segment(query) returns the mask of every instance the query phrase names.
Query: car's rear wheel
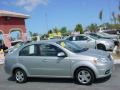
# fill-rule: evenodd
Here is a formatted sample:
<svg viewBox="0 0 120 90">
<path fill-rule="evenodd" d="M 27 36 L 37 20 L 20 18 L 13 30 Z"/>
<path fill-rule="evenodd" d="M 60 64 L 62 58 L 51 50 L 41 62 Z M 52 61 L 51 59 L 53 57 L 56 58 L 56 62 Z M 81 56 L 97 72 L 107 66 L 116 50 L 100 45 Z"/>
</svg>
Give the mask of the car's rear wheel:
<svg viewBox="0 0 120 90">
<path fill-rule="evenodd" d="M 87 85 L 88 85 L 92 84 L 95 78 L 93 71 L 88 68 L 79 68 L 75 73 L 75 79 L 78 84 Z"/>
<path fill-rule="evenodd" d="M 101 44 L 98 44 L 97 46 L 97 50 L 98 49 L 106 51 L 106 49 L 105 45 Z"/>
<path fill-rule="evenodd" d="M 22 70 L 21 69 L 17 69 L 16 71 L 15 69 L 14 77 L 15 75 L 15 79 L 17 83 L 23 83 L 27 81 L 27 77 L 26 73 Z"/>
</svg>

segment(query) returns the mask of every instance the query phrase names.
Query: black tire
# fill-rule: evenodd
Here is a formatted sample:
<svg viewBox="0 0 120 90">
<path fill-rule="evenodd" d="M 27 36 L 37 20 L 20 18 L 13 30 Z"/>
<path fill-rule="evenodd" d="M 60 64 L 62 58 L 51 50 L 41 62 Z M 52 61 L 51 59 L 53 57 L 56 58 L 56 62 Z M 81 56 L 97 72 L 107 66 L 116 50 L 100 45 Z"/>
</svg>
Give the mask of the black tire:
<svg viewBox="0 0 120 90">
<path fill-rule="evenodd" d="M 88 68 L 79 68 L 75 73 L 74 78 L 75 76 L 75 80 L 77 84 L 86 85 L 90 85 L 94 82 L 95 76 L 92 70 Z M 84 72 L 84 75 L 82 75 L 82 72 Z M 86 75 L 86 76 L 85 77 L 85 75 Z"/>
<path fill-rule="evenodd" d="M 106 51 L 106 49 L 105 45 L 101 44 L 98 44 L 97 46 L 97 50 L 98 49 Z"/>
<path fill-rule="evenodd" d="M 26 73 L 22 70 L 20 69 L 16 69 L 18 70 L 15 70 L 14 76 L 17 83 L 25 83 L 27 81 L 27 77 Z"/>
</svg>

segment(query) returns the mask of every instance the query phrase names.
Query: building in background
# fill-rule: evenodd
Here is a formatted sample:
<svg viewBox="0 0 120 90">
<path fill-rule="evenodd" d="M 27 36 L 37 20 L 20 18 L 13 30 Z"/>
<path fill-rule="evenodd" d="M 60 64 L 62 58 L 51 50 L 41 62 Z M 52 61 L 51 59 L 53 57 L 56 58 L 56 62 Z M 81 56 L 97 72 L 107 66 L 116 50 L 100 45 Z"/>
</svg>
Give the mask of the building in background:
<svg viewBox="0 0 120 90">
<path fill-rule="evenodd" d="M 26 31 L 25 20 L 26 19 L 30 16 L 23 14 L 9 11 L 1 10 L 0 11 L 0 34 L 2 35 L 2 39 L 4 43 L 7 47 L 10 47 L 11 45 L 11 40 L 12 42 L 11 35 L 10 36 L 11 32 L 15 31 L 19 31 L 20 33 L 19 40 L 21 40 L 26 41 L 27 37 Z"/>
</svg>

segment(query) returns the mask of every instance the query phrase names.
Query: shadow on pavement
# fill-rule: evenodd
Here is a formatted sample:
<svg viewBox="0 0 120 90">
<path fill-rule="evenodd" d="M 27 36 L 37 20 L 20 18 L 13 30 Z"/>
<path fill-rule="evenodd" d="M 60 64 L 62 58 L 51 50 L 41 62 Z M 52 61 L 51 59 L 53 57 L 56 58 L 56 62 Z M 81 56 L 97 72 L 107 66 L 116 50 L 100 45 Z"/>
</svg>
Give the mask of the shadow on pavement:
<svg viewBox="0 0 120 90">
<path fill-rule="evenodd" d="M 11 77 L 8 78 L 8 81 L 15 81 L 15 78 L 11 76 Z"/>
<path fill-rule="evenodd" d="M 103 83 L 107 81 L 111 78 L 111 75 L 103 78 L 96 79 L 94 83 Z"/>
<path fill-rule="evenodd" d="M 28 81 L 31 82 L 41 82 L 54 83 L 73 83 L 74 82 L 73 79 L 60 78 L 28 78 Z"/>
<path fill-rule="evenodd" d="M 73 83 L 77 84 L 73 79 L 59 78 L 28 78 L 28 82 L 40 82 L 53 83 Z M 96 79 L 94 83 L 103 83 L 109 80 L 111 76 L 108 76 L 108 77 L 97 79 Z M 13 77 L 9 77 L 8 80 L 11 81 L 15 81 L 15 78 Z"/>
</svg>

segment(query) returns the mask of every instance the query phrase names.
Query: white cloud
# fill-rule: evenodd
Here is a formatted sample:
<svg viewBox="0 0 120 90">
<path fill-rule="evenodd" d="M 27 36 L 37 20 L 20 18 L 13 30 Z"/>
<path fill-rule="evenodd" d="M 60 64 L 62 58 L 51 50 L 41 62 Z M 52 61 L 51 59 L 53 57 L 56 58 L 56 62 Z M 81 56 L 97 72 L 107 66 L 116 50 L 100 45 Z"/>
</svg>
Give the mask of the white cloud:
<svg viewBox="0 0 120 90">
<path fill-rule="evenodd" d="M 7 2 L 10 4 L 11 3 L 13 5 L 24 8 L 25 10 L 30 12 L 38 6 L 41 5 L 47 5 L 48 4 L 48 0 L 18 0 L 11 2 Z"/>
<path fill-rule="evenodd" d="M 15 3 L 16 6 L 18 6 L 22 7 L 26 10 L 30 12 L 31 11 L 37 7 L 39 5 L 47 5 L 48 1 L 49 0 L 17 0 Z"/>
</svg>

